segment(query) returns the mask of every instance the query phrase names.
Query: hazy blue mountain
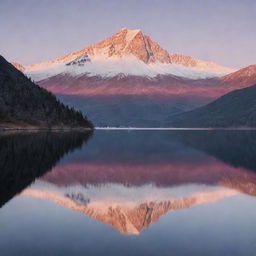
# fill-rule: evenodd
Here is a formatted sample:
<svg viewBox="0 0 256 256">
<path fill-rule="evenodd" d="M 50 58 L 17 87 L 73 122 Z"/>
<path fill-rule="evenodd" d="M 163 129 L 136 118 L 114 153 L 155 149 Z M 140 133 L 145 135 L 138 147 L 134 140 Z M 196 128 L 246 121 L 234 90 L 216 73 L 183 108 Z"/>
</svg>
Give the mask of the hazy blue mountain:
<svg viewBox="0 0 256 256">
<path fill-rule="evenodd" d="M 96 126 L 133 127 L 166 127 L 167 125 L 166 121 L 170 116 L 187 111 L 200 105 L 203 105 L 209 102 L 209 99 L 196 97 L 187 98 L 177 97 L 170 99 L 157 98 L 159 96 L 151 97 L 133 95 L 135 96 L 120 96 L 82 97 L 74 95 L 56 95 L 60 100 L 71 107 L 82 111 Z"/>
</svg>

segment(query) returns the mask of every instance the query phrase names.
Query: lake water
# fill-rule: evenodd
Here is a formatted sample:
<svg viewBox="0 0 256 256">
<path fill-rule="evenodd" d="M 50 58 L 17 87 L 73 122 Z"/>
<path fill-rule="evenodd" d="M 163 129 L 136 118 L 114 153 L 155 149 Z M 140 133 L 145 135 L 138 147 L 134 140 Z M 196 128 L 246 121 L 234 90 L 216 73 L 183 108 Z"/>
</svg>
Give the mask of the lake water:
<svg viewBox="0 0 256 256">
<path fill-rule="evenodd" d="M 95 131 L 93 135 L 80 133 L 0 133 L 0 240 L 1 256 L 77 255 L 158 255 L 222 255 L 256 255 L 256 131 L 153 131 L 101 130 Z"/>
</svg>

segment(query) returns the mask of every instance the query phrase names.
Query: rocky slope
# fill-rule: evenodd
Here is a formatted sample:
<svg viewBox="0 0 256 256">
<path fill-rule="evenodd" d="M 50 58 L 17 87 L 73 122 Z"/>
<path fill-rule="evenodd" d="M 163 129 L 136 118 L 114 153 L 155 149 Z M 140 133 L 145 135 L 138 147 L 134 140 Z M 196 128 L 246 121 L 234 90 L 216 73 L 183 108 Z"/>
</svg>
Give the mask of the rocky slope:
<svg viewBox="0 0 256 256">
<path fill-rule="evenodd" d="M 235 89 L 246 87 L 250 85 L 256 84 L 256 65 L 250 65 L 250 66 L 243 68 L 237 71 L 224 76 L 220 78 L 221 85 L 223 85 L 230 88 Z"/>
<path fill-rule="evenodd" d="M 168 52 L 162 48 L 155 42 L 152 41 L 149 36 L 144 35 L 141 30 L 130 30 L 126 28 L 122 29 L 112 36 L 104 40 L 92 45 L 87 47 L 80 51 L 73 53 L 67 55 L 59 58 L 56 61 L 66 62 L 68 60 L 73 59 L 74 56 L 80 56 L 85 53 L 91 56 L 101 56 L 106 58 L 117 57 L 121 58 L 132 55 L 133 56 L 147 64 L 158 61 L 164 63 L 171 63 L 170 57 Z"/>
</svg>

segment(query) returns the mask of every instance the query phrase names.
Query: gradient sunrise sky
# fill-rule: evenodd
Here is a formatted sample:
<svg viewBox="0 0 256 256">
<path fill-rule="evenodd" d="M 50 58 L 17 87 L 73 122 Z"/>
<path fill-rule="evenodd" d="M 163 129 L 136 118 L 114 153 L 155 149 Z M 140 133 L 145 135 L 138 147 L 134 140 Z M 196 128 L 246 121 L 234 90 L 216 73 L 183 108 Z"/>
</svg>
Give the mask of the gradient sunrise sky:
<svg viewBox="0 0 256 256">
<path fill-rule="evenodd" d="M 50 60 L 68 53 L 79 50 L 88 45 L 96 42 L 114 34 L 123 27 L 134 29 L 139 28 L 171 53 L 180 53 L 202 59 L 216 62 L 222 65 L 239 68 L 256 63 L 256 28 L 256 0 L 125 0 L 10 0 L 0 0 L 0 54 L 9 60 L 27 64 Z"/>
</svg>

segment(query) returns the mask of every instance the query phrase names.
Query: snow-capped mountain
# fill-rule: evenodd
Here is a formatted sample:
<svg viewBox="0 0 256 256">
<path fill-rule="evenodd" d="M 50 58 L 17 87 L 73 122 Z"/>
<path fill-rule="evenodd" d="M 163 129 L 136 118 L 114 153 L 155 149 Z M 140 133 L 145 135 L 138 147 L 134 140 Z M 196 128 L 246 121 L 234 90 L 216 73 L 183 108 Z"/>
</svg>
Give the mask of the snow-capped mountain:
<svg viewBox="0 0 256 256">
<path fill-rule="evenodd" d="M 144 76 L 152 78 L 161 75 L 172 75 L 195 79 L 202 78 L 214 77 L 226 74 L 235 70 L 220 66 L 211 62 L 207 62 L 193 58 L 189 56 L 185 56 L 178 54 L 170 54 L 148 36 L 143 34 L 140 29 L 130 30 L 125 27 L 112 36 L 104 40 L 89 46 L 79 51 L 68 54 L 52 61 L 25 66 L 25 72 L 35 80 L 38 81 L 56 75 L 64 73 L 76 76 L 85 75 L 91 77 L 95 76 L 108 77 L 114 77 L 121 74 L 127 76 Z"/>
<path fill-rule="evenodd" d="M 141 30 L 131 30 L 124 28 L 112 36 L 104 40 L 86 47 L 80 51 L 74 52 L 48 62 L 29 65 L 24 67 L 24 72 L 40 85 L 58 96 L 62 102 L 80 110 L 90 118 L 96 126 L 149 126 L 156 127 L 161 126 L 165 127 L 170 116 L 204 105 L 232 90 L 252 85 L 256 83 L 255 71 L 252 66 L 238 71 L 225 67 L 220 66 L 215 63 L 199 60 L 192 57 L 168 52 L 148 36 L 143 34 Z"/>
</svg>

